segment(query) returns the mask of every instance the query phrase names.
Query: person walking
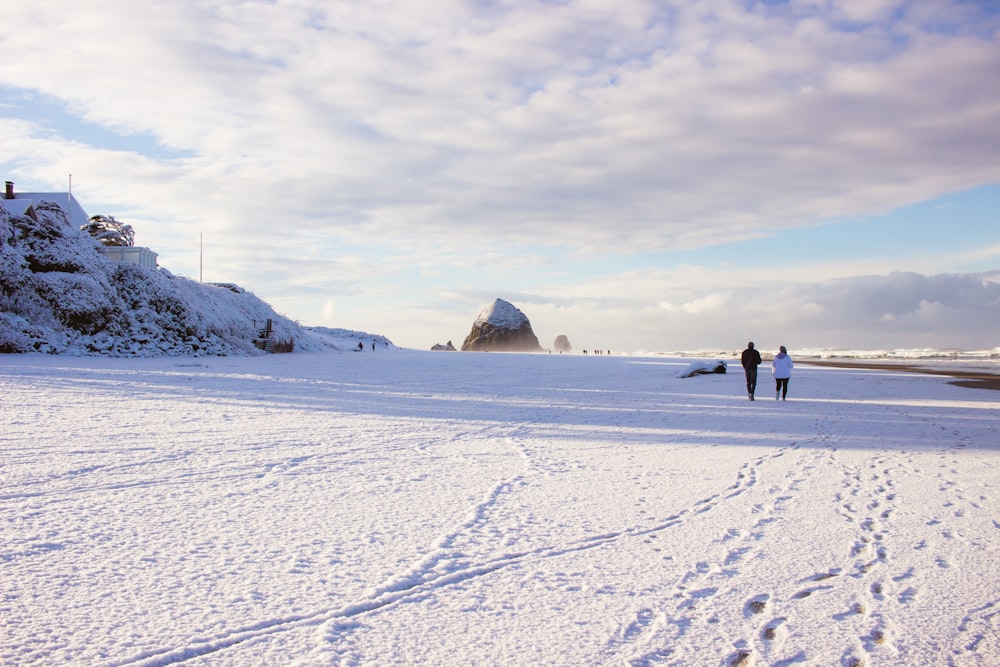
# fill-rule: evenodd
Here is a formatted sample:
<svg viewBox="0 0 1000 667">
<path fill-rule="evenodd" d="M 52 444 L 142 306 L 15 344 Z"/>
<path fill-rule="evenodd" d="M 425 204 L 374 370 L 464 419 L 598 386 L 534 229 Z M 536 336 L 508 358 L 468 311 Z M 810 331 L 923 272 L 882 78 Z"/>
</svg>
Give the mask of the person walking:
<svg viewBox="0 0 1000 667">
<path fill-rule="evenodd" d="M 742 365 L 745 371 L 746 379 L 746 383 L 749 400 L 754 401 L 754 396 L 757 382 L 758 366 L 763 362 L 759 353 L 756 349 L 753 342 L 748 342 L 747 347 L 742 353 L 741 358 Z"/>
<path fill-rule="evenodd" d="M 779 353 L 774 358 L 772 362 L 772 373 L 776 381 L 776 400 L 780 399 L 784 400 L 787 395 L 788 383 L 793 365 L 792 358 L 787 354 L 787 350 L 785 346 L 781 344 Z"/>
</svg>

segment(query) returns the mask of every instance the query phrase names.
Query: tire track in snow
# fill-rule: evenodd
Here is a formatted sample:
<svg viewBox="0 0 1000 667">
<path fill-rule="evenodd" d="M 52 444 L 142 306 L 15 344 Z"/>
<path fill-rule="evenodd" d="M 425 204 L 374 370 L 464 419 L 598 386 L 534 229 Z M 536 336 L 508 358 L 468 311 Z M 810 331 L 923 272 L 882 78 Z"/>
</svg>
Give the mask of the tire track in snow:
<svg viewBox="0 0 1000 667">
<path fill-rule="evenodd" d="M 438 550 L 427 555 L 410 571 L 393 577 L 373 590 L 367 598 L 335 609 L 271 620 L 211 637 L 194 639 L 185 647 L 146 652 L 112 664 L 118 666 L 132 665 L 150 667 L 175 664 L 214 653 L 236 645 L 264 638 L 273 634 L 299 629 L 319 626 L 326 644 L 332 643 L 339 632 L 352 627 L 355 618 L 468 581 L 513 566 L 601 547 L 622 538 L 631 538 L 672 527 L 681 523 L 679 514 L 656 526 L 633 529 L 585 538 L 565 545 L 545 547 L 525 552 L 508 554 L 498 558 L 478 563 L 440 566 L 453 557 L 449 545 L 460 533 L 454 533 L 439 541 Z M 488 494 L 494 499 L 502 495 L 513 482 L 502 482 Z M 479 521 L 485 504 L 480 504 L 474 514 L 463 526 L 470 527 Z"/>
<path fill-rule="evenodd" d="M 735 482 L 722 491 L 707 497 L 665 518 L 615 531 L 585 537 L 566 543 L 506 554 L 481 561 L 471 561 L 454 548 L 457 541 L 488 524 L 490 510 L 532 473 L 546 474 L 547 467 L 515 437 L 511 441 L 528 463 L 526 472 L 497 483 L 467 512 L 462 522 L 434 542 L 430 550 L 408 570 L 393 576 L 371 590 L 365 598 L 337 608 L 273 619 L 211 636 L 192 639 L 186 646 L 147 651 L 111 664 L 117 667 L 162 667 L 213 654 L 238 645 L 262 640 L 274 634 L 315 627 L 321 638 L 309 659 L 329 655 L 327 648 L 335 644 L 338 636 L 356 626 L 358 618 L 507 568 L 607 546 L 621 540 L 641 538 L 682 525 L 687 517 L 713 510 L 722 502 L 740 495 L 756 482 L 758 466 L 765 460 L 783 455 L 788 447 L 743 465 Z"/>
<path fill-rule="evenodd" d="M 397 575 L 371 590 L 366 599 L 345 605 L 335 610 L 324 610 L 311 614 L 290 616 L 266 621 L 206 638 L 194 638 L 188 645 L 180 648 L 146 651 L 123 661 L 111 663 L 118 666 L 131 665 L 150 667 L 175 664 L 221 651 L 236 645 L 261 639 L 273 634 L 347 620 L 385 607 L 411 596 L 420 595 L 476 577 L 485 575 L 519 561 L 529 554 L 519 554 L 481 565 L 463 566 L 452 566 L 442 575 L 439 565 L 457 556 L 451 548 L 458 537 L 484 521 L 489 508 L 493 505 L 519 481 L 519 476 L 496 484 L 467 514 L 464 522 L 451 532 L 438 539 L 431 551 L 407 572 Z"/>
</svg>

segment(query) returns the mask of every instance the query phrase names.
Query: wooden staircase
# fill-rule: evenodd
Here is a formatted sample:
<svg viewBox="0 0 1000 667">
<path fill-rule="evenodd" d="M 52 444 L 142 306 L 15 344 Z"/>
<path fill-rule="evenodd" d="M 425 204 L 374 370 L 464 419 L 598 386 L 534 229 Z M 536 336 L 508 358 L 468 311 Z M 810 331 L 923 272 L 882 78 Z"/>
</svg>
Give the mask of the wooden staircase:
<svg viewBox="0 0 1000 667">
<path fill-rule="evenodd" d="M 255 319 L 254 326 L 256 333 L 256 337 L 254 340 L 255 347 L 269 353 L 273 352 L 273 346 L 272 335 L 273 331 L 271 319 L 267 319 L 262 327 Z"/>
</svg>

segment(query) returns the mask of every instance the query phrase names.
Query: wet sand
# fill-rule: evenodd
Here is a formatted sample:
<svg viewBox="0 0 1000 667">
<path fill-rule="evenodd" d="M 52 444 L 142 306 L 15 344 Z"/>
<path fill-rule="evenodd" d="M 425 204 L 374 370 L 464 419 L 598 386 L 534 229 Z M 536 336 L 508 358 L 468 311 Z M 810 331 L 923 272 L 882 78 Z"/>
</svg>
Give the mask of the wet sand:
<svg viewBox="0 0 1000 667">
<path fill-rule="evenodd" d="M 1000 390 L 1000 375 L 980 370 L 969 370 L 936 368 L 919 366 L 915 363 L 877 362 L 870 362 L 847 359 L 831 359 L 817 360 L 808 359 L 804 360 L 796 360 L 796 364 L 874 370 L 886 370 L 900 372 L 910 372 L 931 375 L 938 375 L 953 378 L 949 383 L 958 386 L 979 389 Z"/>
</svg>

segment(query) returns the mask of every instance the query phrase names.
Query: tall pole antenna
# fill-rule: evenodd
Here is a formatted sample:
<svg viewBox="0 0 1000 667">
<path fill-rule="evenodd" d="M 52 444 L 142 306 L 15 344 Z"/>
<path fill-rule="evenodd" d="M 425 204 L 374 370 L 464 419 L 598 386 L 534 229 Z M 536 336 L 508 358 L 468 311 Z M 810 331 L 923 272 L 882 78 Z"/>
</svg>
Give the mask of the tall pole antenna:
<svg viewBox="0 0 1000 667">
<path fill-rule="evenodd" d="M 200 233 L 200 246 L 199 269 L 199 282 L 202 283 L 203 281 L 203 233 Z"/>
</svg>

